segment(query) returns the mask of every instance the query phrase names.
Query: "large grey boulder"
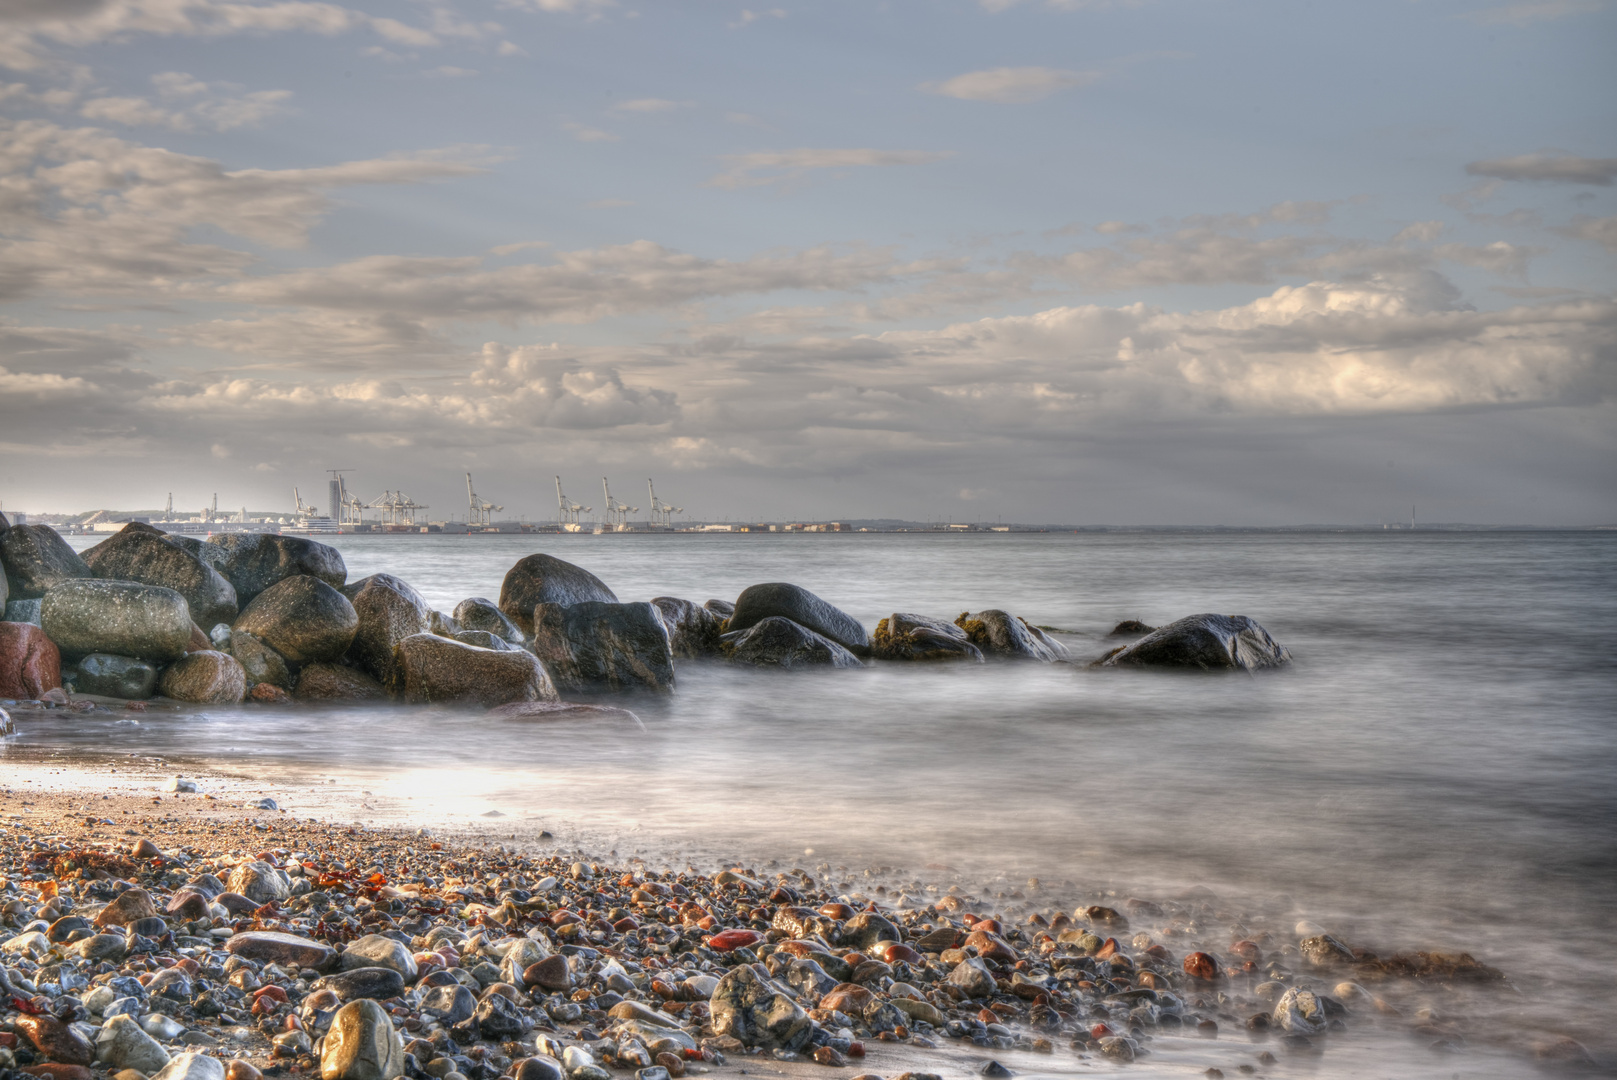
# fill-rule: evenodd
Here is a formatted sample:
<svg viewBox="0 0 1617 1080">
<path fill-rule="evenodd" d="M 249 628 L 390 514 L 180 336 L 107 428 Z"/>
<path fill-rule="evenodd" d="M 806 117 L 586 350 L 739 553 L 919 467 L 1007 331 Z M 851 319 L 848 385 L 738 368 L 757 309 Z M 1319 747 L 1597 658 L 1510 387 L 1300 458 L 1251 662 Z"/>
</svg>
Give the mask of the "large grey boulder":
<svg viewBox="0 0 1617 1080">
<path fill-rule="evenodd" d="M 164 670 L 158 685 L 163 696 L 180 701 L 202 704 L 228 704 L 242 701 L 248 688 L 247 677 L 241 664 L 231 655 L 215 650 L 201 650 L 187 655 Z"/>
<path fill-rule="evenodd" d="M 849 615 L 800 586 L 787 583 L 766 583 L 751 586 L 744 590 L 735 602 L 735 609 L 726 626 L 728 632 L 747 630 L 769 617 L 783 617 L 835 642 L 857 656 L 869 655 L 870 643 L 864 627 Z"/>
<path fill-rule="evenodd" d="M 656 597 L 651 602 L 667 627 L 672 655 L 677 658 L 697 658 L 716 655 L 720 649 L 720 640 L 724 619 L 710 609 L 687 600 L 670 597 Z"/>
<path fill-rule="evenodd" d="M 151 585 L 90 579 L 72 579 L 50 587 L 41 603 L 41 626 L 64 655 L 75 656 L 103 653 L 163 662 L 183 657 L 191 640 L 192 624 L 185 598 L 173 590 Z"/>
<path fill-rule="evenodd" d="M 286 690 L 292 690 L 293 682 L 287 663 L 281 655 L 252 634 L 244 630 L 232 629 L 228 637 L 228 650 L 241 665 L 249 682 L 253 684 L 268 683 Z"/>
<path fill-rule="evenodd" d="M 463 631 L 486 631 L 518 647 L 525 647 L 526 641 L 522 630 L 500 610 L 500 606 L 485 598 L 475 597 L 461 601 L 455 608 L 452 616 L 456 629 Z M 454 636 L 453 632 L 446 636 Z"/>
<path fill-rule="evenodd" d="M 1158 629 L 1135 642 L 1109 655 L 1099 663 L 1104 667 L 1147 666 L 1198 668 L 1203 670 L 1238 669 L 1249 671 L 1283 665 L 1291 660 L 1290 652 L 1275 641 L 1261 625 L 1248 617 L 1200 614 L 1182 619 Z"/>
<path fill-rule="evenodd" d="M 238 610 L 235 588 L 219 572 L 160 530 L 144 523 L 132 522 L 121 531 L 82 553 L 83 559 L 96 578 L 131 581 L 173 589 L 185 597 L 194 622 L 206 627 L 234 621 Z"/>
<path fill-rule="evenodd" d="M 307 574 L 285 578 L 256 596 L 241 613 L 234 628 L 253 634 L 294 665 L 314 661 L 332 661 L 342 657 L 352 643 L 359 625 L 358 615 L 349 600 L 325 581 Z"/>
<path fill-rule="evenodd" d="M 441 635 L 466 645 L 499 651 L 526 651 L 523 646 L 517 645 L 486 630 L 461 630 L 449 635 Z"/>
<path fill-rule="evenodd" d="M 347 572 L 343 557 L 336 549 L 308 538 L 265 533 L 225 533 L 210 538 L 209 543 L 223 550 L 224 556 L 218 567 L 236 590 L 239 604 L 245 607 L 258 595 L 281 581 L 300 575 L 315 577 L 333 588 L 339 588 L 346 582 Z"/>
<path fill-rule="evenodd" d="M 138 658 L 97 653 L 82 657 L 72 678 L 76 691 L 80 693 L 134 700 L 150 698 L 155 691 L 159 672 L 156 665 Z"/>
<path fill-rule="evenodd" d="M 540 661 L 531 652 L 482 649 L 424 632 L 404 639 L 396 648 L 395 680 L 388 689 L 403 700 L 416 703 L 474 703 L 492 707 L 514 701 L 556 701 L 557 691 Z"/>
<path fill-rule="evenodd" d="M 895 613 L 881 620 L 872 636 L 873 652 L 877 658 L 885 660 L 983 662 L 984 658 L 980 649 L 972 643 L 964 629 L 946 621 L 908 613 Z"/>
<path fill-rule="evenodd" d="M 744 630 L 726 633 L 722 639 L 726 653 L 733 662 L 763 667 L 796 668 L 818 666 L 855 668 L 864 666 L 859 658 L 838 643 L 784 617 L 771 616 Z"/>
<path fill-rule="evenodd" d="M 519 560 L 504 577 L 498 607 L 526 634 L 531 634 L 535 608 L 540 604 L 555 604 L 563 607 L 585 602 L 616 603 L 618 599 L 612 590 L 587 570 L 547 554 L 538 553 Z"/>
<path fill-rule="evenodd" d="M 396 674 L 395 649 L 399 643 L 410 636 L 431 632 L 431 608 L 415 589 L 400 579 L 388 574 L 374 574 L 341 590 L 351 601 L 359 620 L 358 627 L 347 654 L 348 663 L 367 672 L 385 685 L 394 681 Z"/>
<path fill-rule="evenodd" d="M 325 1037 L 320 1064 L 322 1080 L 392 1080 L 403 1075 L 405 1055 L 402 1042 L 385 1009 L 372 999 L 364 998 L 350 1002 L 338 1010 Z"/>
<path fill-rule="evenodd" d="M 1070 654 L 1066 647 L 1026 620 L 997 609 L 986 609 L 979 612 L 962 613 L 954 622 L 986 656 L 1005 658 L 1022 658 L 1045 662 L 1070 661 Z"/>
<path fill-rule="evenodd" d="M 381 701 L 388 697 L 387 691 L 379 682 L 364 672 L 338 664 L 320 662 L 305 665 L 298 674 L 293 696 L 301 701 Z"/>
<path fill-rule="evenodd" d="M 675 679 L 668 630 L 652 604 L 588 601 L 565 606 L 546 602 L 534 608 L 532 648 L 560 689 L 589 693 L 642 690 L 666 694 L 674 691 Z"/>
<path fill-rule="evenodd" d="M 807 1014 L 793 999 L 790 993 L 775 984 L 750 965 L 740 965 L 727 972 L 709 998 L 711 1025 L 718 1034 L 734 1037 L 747 1046 L 771 1050 L 797 1051 L 807 1046 L 813 1035 L 814 1026 Z"/>
<path fill-rule="evenodd" d="M 71 579 L 93 577 L 91 570 L 54 529 L 45 525 L 23 524 L 14 526 L 0 533 L 0 561 L 9 580 L 9 595 L 12 600 L 42 597 L 52 586 Z"/>
</svg>

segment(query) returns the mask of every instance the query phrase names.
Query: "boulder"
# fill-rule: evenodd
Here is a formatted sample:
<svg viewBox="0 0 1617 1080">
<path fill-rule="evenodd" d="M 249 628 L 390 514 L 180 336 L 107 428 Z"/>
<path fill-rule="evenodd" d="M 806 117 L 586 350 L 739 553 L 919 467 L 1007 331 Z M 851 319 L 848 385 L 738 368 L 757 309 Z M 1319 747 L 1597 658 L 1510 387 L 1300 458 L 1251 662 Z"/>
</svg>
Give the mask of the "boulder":
<svg viewBox="0 0 1617 1080">
<path fill-rule="evenodd" d="M 559 687 L 570 692 L 613 692 L 644 690 L 662 694 L 673 693 L 675 681 L 668 629 L 652 604 L 585 601 L 565 606 L 545 602 L 533 609 L 532 648 Z"/>
<path fill-rule="evenodd" d="M 556 690 L 542 664 L 531 653 L 481 649 L 424 632 L 404 639 L 396 648 L 396 679 L 390 688 L 394 694 L 409 702 L 470 703 L 492 706 L 515 701 L 556 700 Z"/>
<path fill-rule="evenodd" d="M 313 663 L 303 667 L 299 673 L 293 695 L 297 700 L 314 701 L 362 701 L 385 700 L 388 696 L 385 687 L 368 675 L 355 669 L 328 663 Z"/>
<path fill-rule="evenodd" d="M 392 683 L 396 676 L 395 648 L 408 636 L 431 633 L 430 607 L 416 590 L 400 579 L 388 574 L 375 574 L 344 588 L 343 592 L 351 601 L 359 621 L 347 658 L 349 664 L 366 672 L 385 685 Z"/>
<path fill-rule="evenodd" d="M 1273 1023 L 1289 1033 L 1307 1036 L 1324 1032 L 1329 1025 L 1323 1000 L 1312 991 L 1299 987 L 1293 987 L 1286 990 L 1277 1002 L 1272 1015 Z"/>
<path fill-rule="evenodd" d="M 728 632 L 743 631 L 770 617 L 783 617 L 835 642 L 857 656 L 869 655 L 870 643 L 865 630 L 858 621 L 807 590 L 789 583 L 767 583 L 750 586 L 738 597 L 726 628 Z"/>
<path fill-rule="evenodd" d="M 84 552 L 82 558 L 96 578 L 129 581 L 173 589 L 185 597 L 194 622 L 207 626 L 234 621 L 238 610 L 235 588 L 219 572 L 154 526 L 132 521 L 124 529 Z"/>
<path fill-rule="evenodd" d="M 254 635 L 244 630 L 231 629 L 227 638 L 228 650 L 241 665 L 249 682 L 255 685 L 267 683 L 280 688 L 289 690 L 294 683 L 284 658 Z"/>
<path fill-rule="evenodd" d="M 429 614 L 430 631 L 438 636 L 453 637 L 459 632 L 460 627 L 452 617 L 434 609 Z"/>
<path fill-rule="evenodd" d="M 455 626 L 460 630 L 472 630 L 488 632 L 518 647 L 525 647 L 526 640 L 521 629 L 501 611 L 499 605 L 485 598 L 475 597 L 464 600 L 457 605 L 452 616 Z M 531 607 L 527 610 L 531 618 Z"/>
<path fill-rule="evenodd" d="M 190 654 L 165 669 L 159 682 L 159 690 L 163 696 L 179 701 L 202 704 L 240 703 L 246 695 L 248 684 L 244 668 L 232 655 L 214 650 L 206 650 Z"/>
<path fill-rule="evenodd" d="M 733 662 L 766 667 L 794 668 L 824 665 L 841 668 L 854 668 L 864 666 L 855 655 L 838 643 L 784 617 L 771 616 L 745 630 L 726 633 L 722 638 L 726 653 Z"/>
<path fill-rule="evenodd" d="M 672 655 L 677 658 L 696 658 L 717 655 L 721 644 L 720 639 L 724 618 L 710 610 L 691 601 L 670 597 L 656 597 L 651 602 L 667 627 Z"/>
<path fill-rule="evenodd" d="M 735 606 L 732 602 L 719 599 L 710 599 L 704 602 L 703 607 L 719 616 L 721 620 L 727 620 L 734 614 Z"/>
<path fill-rule="evenodd" d="M 733 1037 L 746 1046 L 772 1050 L 798 1051 L 807 1046 L 813 1035 L 814 1026 L 807 1014 L 793 999 L 790 993 L 759 973 L 753 966 L 744 964 L 733 968 L 720 980 L 710 999 L 711 1026 L 719 1035 Z"/>
<path fill-rule="evenodd" d="M 235 629 L 251 633 L 293 664 L 338 660 L 353 642 L 359 623 L 358 615 L 349 600 L 325 581 L 309 575 L 297 575 L 284 579 L 261 592 L 245 607 L 235 624 Z"/>
<path fill-rule="evenodd" d="M 369 967 L 387 968 L 397 972 L 405 983 L 412 983 L 416 980 L 418 969 L 410 950 L 402 943 L 380 934 L 370 934 L 357 939 L 346 947 L 341 958 L 341 966 L 344 971 Z"/>
<path fill-rule="evenodd" d="M 0 622 L 0 698 L 21 699 L 38 699 L 47 691 L 62 687 L 60 650 L 41 628 L 30 623 Z"/>
<path fill-rule="evenodd" d="M 1284 665 L 1291 660 L 1289 652 L 1275 641 L 1263 627 L 1248 617 L 1200 614 L 1182 619 L 1153 631 L 1137 641 L 1110 654 L 1099 663 L 1103 667 L 1148 666 L 1198 668 L 1205 670 L 1239 669 L 1248 671 Z"/>
<path fill-rule="evenodd" d="M 45 525 L 24 524 L 14 526 L 0 533 L 0 560 L 8 580 L 9 595 L 12 600 L 42 597 L 53 586 L 69 580 L 93 577 L 92 571 L 55 530 Z"/>
<path fill-rule="evenodd" d="M 1123 637 L 1127 636 L 1138 637 L 1152 632 L 1157 628 L 1136 620 L 1131 619 L 1122 621 L 1115 625 L 1107 636 L 1114 637 Z"/>
<path fill-rule="evenodd" d="M 167 663 L 184 655 L 190 641 L 192 624 L 185 598 L 172 589 L 134 583 L 88 579 L 67 581 L 51 587 L 40 605 L 43 630 L 66 656 L 105 653 Z"/>
<path fill-rule="evenodd" d="M 504 577 L 498 606 L 500 610 L 526 634 L 531 634 L 535 607 L 543 602 L 564 607 L 585 602 L 617 603 L 617 597 L 607 586 L 587 570 L 549 555 L 540 553 L 528 556 L 517 562 Z"/>
<path fill-rule="evenodd" d="M 623 720 L 630 722 L 644 729 L 644 724 L 633 711 L 613 706 L 554 701 L 534 701 L 530 702 L 513 702 L 490 709 L 488 715 L 499 719 L 541 721 L 558 721 L 571 720 L 594 721 Z"/>
<path fill-rule="evenodd" d="M 461 630 L 449 635 L 441 635 L 465 645 L 498 651 L 527 651 L 521 646 L 513 644 L 505 639 L 485 630 Z"/>
<path fill-rule="evenodd" d="M 132 700 L 143 700 L 151 697 L 156 691 L 159 672 L 157 665 L 137 658 L 98 653 L 81 658 L 72 677 L 76 692 Z"/>
<path fill-rule="evenodd" d="M 984 659 L 981 650 L 971 642 L 965 630 L 947 621 L 906 613 L 895 613 L 881 620 L 872 636 L 873 654 L 883 660 L 961 661 L 981 663 Z"/>
<path fill-rule="evenodd" d="M 301 575 L 314 577 L 334 588 L 339 588 L 346 582 L 347 572 L 342 555 L 334 548 L 307 538 L 266 533 L 225 533 L 210 538 L 208 542 L 224 553 L 216 565 L 236 590 L 239 603 L 244 607 L 261 593 L 285 579 Z"/>
<path fill-rule="evenodd" d="M 9 622 L 28 623 L 36 626 L 41 625 L 40 615 L 41 599 L 37 598 L 19 599 L 13 598 L 6 603 L 4 611 L 4 621 Z"/>
<path fill-rule="evenodd" d="M 320 1062 L 321 1080 L 392 1080 L 403 1075 L 405 1055 L 402 1042 L 386 1011 L 372 999 L 360 999 L 348 1003 L 336 1012 L 324 1041 Z"/>
<path fill-rule="evenodd" d="M 986 656 L 1030 659 L 1042 662 L 1068 661 L 1071 657 L 1067 648 L 1021 617 L 1014 617 L 999 609 L 987 609 L 976 613 L 962 613 L 954 622 Z"/>
</svg>

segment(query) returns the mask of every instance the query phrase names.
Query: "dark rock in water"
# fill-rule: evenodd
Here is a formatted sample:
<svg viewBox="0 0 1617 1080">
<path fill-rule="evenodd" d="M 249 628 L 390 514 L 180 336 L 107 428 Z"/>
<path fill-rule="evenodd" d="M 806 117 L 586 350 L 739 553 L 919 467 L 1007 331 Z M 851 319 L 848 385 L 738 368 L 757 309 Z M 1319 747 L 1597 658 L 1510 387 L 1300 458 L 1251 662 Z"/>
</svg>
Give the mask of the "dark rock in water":
<svg viewBox="0 0 1617 1080">
<path fill-rule="evenodd" d="M 1152 633 L 1156 628 L 1136 620 L 1124 620 L 1116 625 L 1110 632 L 1108 636 L 1114 637 L 1125 636 L 1138 636 Z"/>
<path fill-rule="evenodd" d="M 260 593 L 242 611 L 235 628 L 252 634 L 292 663 L 338 660 L 353 642 L 359 623 L 358 615 L 349 600 L 325 581 L 308 575 L 299 575 L 286 578 Z"/>
<path fill-rule="evenodd" d="M 478 648 L 423 632 L 405 639 L 396 648 L 397 681 L 389 688 L 402 699 L 412 702 L 462 702 L 493 706 L 516 701 L 556 700 L 556 689 L 536 656 L 525 651 L 498 651 Z"/>
<path fill-rule="evenodd" d="M 38 699 L 47 691 L 62 687 L 60 650 L 40 627 L 29 623 L 0 622 L 0 698 L 21 699 Z"/>
<path fill-rule="evenodd" d="M 669 636 L 661 616 L 651 604 L 587 601 L 566 606 L 544 603 L 534 610 L 532 648 L 559 687 L 570 692 L 613 692 L 647 690 L 658 693 L 673 693 L 675 680 Z"/>
<path fill-rule="evenodd" d="M 879 623 L 872 637 L 873 653 L 877 658 L 888 660 L 961 661 L 982 663 L 984 659 L 981 650 L 971 642 L 963 629 L 947 621 L 906 613 L 894 613 Z"/>
<path fill-rule="evenodd" d="M 94 575 L 83 560 L 55 530 L 45 525 L 22 524 L 14 526 L 0 533 L 0 560 L 7 575 L 10 599 L 40 598 L 54 585 L 77 578 L 90 578 Z"/>
<path fill-rule="evenodd" d="M 388 696 L 384 687 L 369 675 L 355 669 L 329 663 L 313 663 L 303 667 L 299 673 L 293 695 L 300 701 L 358 701 L 385 700 Z"/>
<path fill-rule="evenodd" d="M 731 969 L 719 982 L 710 999 L 711 1026 L 717 1032 L 737 1039 L 748 1047 L 797 1051 L 807 1046 L 813 1035 L 814 1027 L 806 1012 L 792 999 L 791 995 L 749 965 L 741 965 Z"/>
<path fill-rule="evenodd" d="M 224 576 L 161 530 L 141 522 L 132 522 L 114 535 L 82 553 L 83 559 L 96 578 L 129 581 L 173 589 L 185 597 L 193 622 L 206 626 L 234 621 L 238 608 L 235 589 Z"/>
<path fill-rule="evenodd" d="M 498 1040 L 515 1039 L 533 1026 L 533 1021 L 510 999 L 499 993 L 487 993 L 479 1004 L 473 1015 L 484 1038 Z"/>
<path fill-rule="evenodd" d="M 238 602 L 244 608 L 261 593 L 280 582 L 298 575 L 312 576 L 335 589 L 346 583 L 346 566 L 340 553 L 330 546 L 302 537 L 263 533 L 226 533 L 210 538 L 209 543 L 223 550 L 224 557 L 218 568 L 236 589 Z"/>
<path fill-rule="evenodd" d="M 643 728 L 644 724 L 634 712 L 619 707 L 554 701 L 510 702 L 490 709 L 488 715 L 492 717 L 515 720 L 548 721 L 580 720 L 591 721 L 627 720 Z"/>
<path fill-rule="evenodd" d="M 1355 957 L 1351 949 L 1339 940 L 1330 935 L 1317 935 L 1300 941 L 1298 951 L 1309 964 L 1315 967 L 1328 967 L 1354 964 Z"/>
<path fill-rule="evenodd" d="M 41 609 L 43 630 L 66 656 L 105 653 L 163 662 L 183 657 L 191 639 L 192 624 L 185 599 L 175 590 L 142 584 L 88 579 L 70 580 L 52 587 L 43 598 Z"/>
<path fill-rule="evenodd" d="M 398 971 L 383 967 L 362 967 L 323 977 L 310 985 L 310 991 L 329 989 L 336 993 L 340 1001 L 345 1002 L 361 999 L 385 1000 L 402 995 L 406 982 Z"/>
<path fill-rule="evenodd" d="M 342 590 L 350 599 L 360 622 L 347 655 L 348 662 L 388 685 L 396 679 L 395 648 L 407 637 L 431 632 L 430 618 L 431 608 L 416 590 L 400 579 L 388 574 L 376 574 L 349 585 Z"/>
<path fill-rule="evenodd" d="M 1105 658 L 1099 664 L 1106 667 L 1143 666 L 1195 667 L 1205 670 L 1224 669 L 1252 670 L 1283 665 L 1291 659 L 1289 652 L 1275 641 L 1261 625 L 1244 616 L 1201 614 L 1182 619 L 1161 628 Z"/>
<path fill-rule="evenodd" d="M 133 700 L 142 700 L 151 697 L 155 691 L 158 677 L 158 668 L 149 662 L 131 657 L 102 654 L 91 654 L 80 659 L 73 679 L 77 692 Z"/>
<path fill-rule="evenodd" d="M 159 690 L 166 697 L 185 702 L 214 704 L 239 702 L 246 696 L 247 680 L 241 664 L 227 653 L 209 650 L 190 654 L 165 669 L 159 683 Z"/>
<path fill-rule="evenodd" d="M 290 691 L 293 684 L 290 672 L 284 658 L 254 635 L 244 630 L 231 630 L 228 640 L 229 651 L 242 666 L 250 683 L 256 685 L 264 682 Z"/>
<path fill-rule="evenodd" d="M 488 632 L 518 647 L 525 647 L 526 640 L 521 629 L 501 611 L 499 606 L 486 598 L 476 597 L 464 600 L 454 608 L 453 619 L 460 630 L 476 630 Z M 531 618 L 531 607 L 527 611 Z"/>
<path fill-rule="evenodd" d="M 719 652 L 721 628 L 725 618 L 707 608 L 686 600 L 670 597 L 656 597 L 651 602 L 667 627 L 672 655 L 677 658 L 697 658 L 715 655 Z"/>
<path fill-rule="evenodd" d="M 498 608 L 525 633 L 531 634 L 535 608 L 540 604 L 555 604 L 563 607 L 586 602 L 617 603 L 618 599 L 612 590 L 587 570 L 549 555 L 540 553 L 526 557 L 515 564 L 503 580 Z"/>
<path fill-rule="evenodd" d="M 857 656 L 870 655 L 870 643 L 864 627 L 849 615 L 805 589 L 789 583 L 767 583 L 750 586 L 738 597 L 726 629 L 727 633 L 746 630 L 771 617 L 783 617 L 835 642 Z"/>
<path fill-rule="evenodd" d="M 784 617 L 771 616 L 745 630 L 726 633 L 722 638 L 726 653 L 733 662 L 784 668 L 792 668 L 825 665 L 842 668 L 863 667 L 862 662 L 842 645 Z"/>
<path fill-rule="evenodd" d="M 527 651 L 521 646 L 513 644 L 505 639 L 485 630 L 462 630 L 448 636 L 449 639 L 470 646 L 498 651 Z"/>
<path fill-rule="evenodd" d="M 710 599 L 703 603 L 703 607 L 717 615 L 723 620 L 727 620 L 734 614 L 735 606 L 732 602 L 719 599 Z"/>
<path fill-rule="evenodd" d="M 971 641 L 987 656 L 1027 658 L 1043 662 L 1067 661 L 1071 657 L 1065 646 L 1051 638 L 1043 631 L 1019 617 L 1014 617 L 999 609 L 989 609 L 976 613 L 962 613 L 954 623 L 964 630 Z"/>
</svg>

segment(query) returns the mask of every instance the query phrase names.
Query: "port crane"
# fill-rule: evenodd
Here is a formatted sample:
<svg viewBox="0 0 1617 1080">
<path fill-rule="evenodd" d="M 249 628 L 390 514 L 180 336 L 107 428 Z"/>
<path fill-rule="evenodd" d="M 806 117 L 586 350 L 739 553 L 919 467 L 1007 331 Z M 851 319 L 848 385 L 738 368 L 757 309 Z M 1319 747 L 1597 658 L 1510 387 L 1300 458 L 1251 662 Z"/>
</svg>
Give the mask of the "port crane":
<svg viewBox="0 0 1617 1080">
<path fill-rule="evenodd" d="M 579 525 L 580 513 L 587 514 L 592 512 L 592 508 L 571 502 L 565 496 L 559 474 L 555 478 L 558 501 L 561 517 L 561 524 Z"/>
<path fill-rule="evenodd" d="M 429 508 L 426 504 L 418 504 L 410 497 L 401 491 L 386 490 L 383 495 L 367 504 L 367 508 L 382 510 L 382 524 L 387 525 L 416 526 L 416 512 Z"/>
<path fill-rule="evenodd" d="M 617 527 L 626 527 L 629 514 L 638 512 L 639 508 L 618 503 L 611 494 L 607 478 L 603 477 L 603 491 L 606 502 L 607 525 Z"/>
<path fill-rule="evenodd" d="M 329 483 L 330 500 L 334 509 L 333 515 L 337 520 L 339 525 L 351 525 L 356 526 L 362 524 L 363 512 L 367 505 L 359 497 L 348 492 L 343 477 L 343 473 L 352 470 L 342 469 L 327 470 L 332 478 Z"/>
<path fill-rule="evenodd" d="M 295 485 L 294 492 L 297 516 L 311 518 L 319 516 L 317 506 L 305 504 L 302 500 L 299 490 Z"/>
<path fill-rule="evenodd" d="M 652 480 L 648 478 L 648 492 L 651 502 L 652 524 L 672 528 L 672 515 L 683 513 L 683 509 L 662 502 L 656 494 Z"/>
<path fill-rule="evenodd" d="M 492 514 L 504 510 L 504 506 L 493 504 L 483 499 L 475 492 L 471 473 L 467 471 L 466 476 L 469 507 L 468 525 L 488 526 L 492 524 Z"/>
</svg>

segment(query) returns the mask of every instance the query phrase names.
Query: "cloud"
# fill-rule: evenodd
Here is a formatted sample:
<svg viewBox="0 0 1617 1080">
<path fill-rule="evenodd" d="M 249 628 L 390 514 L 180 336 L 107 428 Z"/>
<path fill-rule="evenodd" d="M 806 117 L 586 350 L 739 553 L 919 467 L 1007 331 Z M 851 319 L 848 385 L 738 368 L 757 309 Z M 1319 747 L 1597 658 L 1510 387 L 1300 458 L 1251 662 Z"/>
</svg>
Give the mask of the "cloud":
<svg viewBox="0 0 1617 1080">
<path fill-rule="evenodd" d="M 128 126 L 149 126 L 184 132 L 203 130 L 221 132 L 255 126 L 286 111 L 285 103 L 292 98 L 291 90 L 273 90 L 241 93 L 242 87 L 227 83 L 205 83 L 185 73 L 169 72 L 153 76 L 151 80 L 158 95 L 157 101 L 131 96 L 104 96 L 91 98 L 80 104 L 79 115 L 85 119 Z"/>
<path fill-rule="evenodd" d="M 1597 218 L 1586 215 L 1577 215 L 1572 219 L 1571 224 L 1552 230 L 1561 235 L 1598 244 L 1610 252 L 1617 253 L 1617 216 Z"/>
<path fill-rule="evenodd" d="M 423 72 L 427 77 L 456 79 L 476 77 L 479 73 L 477 70 L 449 65 L 443 65 Z"/>
<path fill-rule="evenodd" d="M 952 156 L 951 152 L 863 149 L 802 149 L 766 151 L 724 156 L 727 168 L 707 181 L 710 186 L 732 189 L 792 182 L 814 170 L 865 167 L 888 167 L 931 163 Z"/>
<path fill-rule="evenodd" d="M 736 21 L 726 24 L 731 29 L 739 29 L 765 18 L 785 19 L 788 13 L 782 8 L 775 8 L 762 11 L 755 11 L 747 9 L 742 10 Z"/>
<path fill-rule="evenodd" d="M 1525 2 L 1494 7 L 1469 13 L 1464 17 L 1483 25 L 1508 25 L 1523 26 L 1538 22 L 1557 20 L 1573 16 L 1600 12 L 1608 6 L 1605 0 L 1529 0 Z"/>
<path fill-rule="evenodd" d="M 919 88 L 928 92 L 959 99 L 1004 104 L 1028 103 L 1040 100 L 1062 90 L 1091 84 L 1101 77 L 1099 72 L 1086 72 L 1040 67 L 1002 67 L 963 74 L 941 83 L 923 83 Z"/>
<path fill-rule="evenodd" d="M 656 98 L 644 98 L 623 101 L 611 107 L 611 111 L 617 112 L 640 113 L 657 113 L 671 111 L 692 106 L 694 102 L 684 101 L 678 101 Z"/>
<path fill-rule="evenodd" d="M 1617 158 L 1588 158 L 1576 156 L 1541 153 L 1473 162 L 1465 166 L 1468 174 L 1502 180 L 1558 182 L 1602 186 L 1611 186 L 1617 178 Z"/>
<path fill-rule="evenodd" d="M 1143 233 L 1149 231 L 1145 226 L 1115 220 L 1103 222 L 1095 226 L 1095 232 L 1105 235 L 1113 235 L 1135 233 L 1133 234 Z"/>
<path fill-rule="evenodd" d="M 562 126 L 577 140 L 583 142 L 613 142 L 620 141 L 620 137 L 611 133 L 574 122 L 567 122 Z"/>
</svg>

